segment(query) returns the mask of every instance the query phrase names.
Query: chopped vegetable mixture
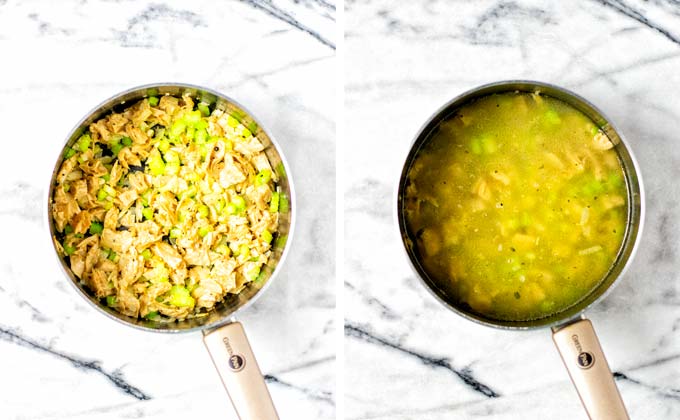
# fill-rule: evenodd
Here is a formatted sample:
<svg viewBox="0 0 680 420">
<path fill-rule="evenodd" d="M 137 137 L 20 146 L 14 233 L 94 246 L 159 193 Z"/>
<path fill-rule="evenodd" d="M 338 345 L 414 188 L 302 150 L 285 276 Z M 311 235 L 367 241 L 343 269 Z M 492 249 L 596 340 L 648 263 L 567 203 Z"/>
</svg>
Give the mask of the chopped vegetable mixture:
<svg viewBox="0 0 680 420">
<path fill-rule="evenodd" d="M 121 112 L 113 113 L 91 124 L 88 130 L 66 151 L 57 175 L 51 206 L 57 248 L 75 275 L 105 304 L 128 316 L 166 322 L 204 315 L 229 294 L 237 294 L 250 282 L 257 280 L 272 251 L 272 242 L 276 243 L 279 212 L 287 198 L 277 187 L 278 176 L 263 151 L 263 144 L 236 117 L 205 103 L 196 104 L 191 96 L 166 96 L 142 99 Z"/>
</svg>

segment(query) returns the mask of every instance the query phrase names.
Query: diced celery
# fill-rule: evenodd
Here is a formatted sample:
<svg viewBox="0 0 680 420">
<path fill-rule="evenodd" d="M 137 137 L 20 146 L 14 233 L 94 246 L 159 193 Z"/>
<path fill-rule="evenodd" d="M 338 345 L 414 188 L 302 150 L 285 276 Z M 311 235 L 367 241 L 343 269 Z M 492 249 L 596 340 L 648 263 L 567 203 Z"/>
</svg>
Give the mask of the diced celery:
<svg viewBox="0 0 680 420">
<path fill-rule="evenodd" d="M 72 255 L 75 251 L 75 247 L 72 247 L 74 246 L 68 244 L 64 244 L 63 247 L 64 251 L 66 255 Z"/>
<path fill-rule="evenodd" d="M 202 238 L 206 236 L 207 234 L 213 230 L 211 226 L 202 226 L 199 230 L 198 232 L 200 237 Z"/>
<path fill-rule="evenodd" d="M 141 201 L 143 206 L 147 207 L 149 206 L 152 192 L 152 190 L 150 189 L 146 191 L 141 195 Z"/>
<path fill-rule="evenodd" d="M 199 103 L 197 107 L 203 116 L 208 117 L 210 114 L 210 109 L 208 105 L 209 104 L 201 103 L 203 102 Z"/>
<path fill-rule="evenodd" d="M 258 276 L 260 273 L 260 267 L 253 267 L 246 275 L 248 279 L 248 280 L 252 281 L 256 280 Z"/>
<path fill-rule="evenodd" d="M 164 174 L 165 170 L 165 164 L 158 150 L 154 149 L 150 154 L 147 160 L 147 163 L 151 174 L 156 176 Z"/>
<path fill-rule="evenodd" d="M 283 163 L 281 162 L 275 167 L 275 171 L 278 176 L 279 177 L 283 179 L 287 178 L 286 177 L 286 172 Z"/>
<path fill-rule="evenodd" d="M 86 152 L 91 144 L 91 138 L 89 134 L 83 134 L 78 140 L 76 144 L 77 148 L 82 152 Z"/>
<path fill-rule="evenodd" d="M 97 198 L 99 201 L 103 201 L 109 196 L 103 188 L 99 190 L 97 194 Z"/>
<path fill-rule="evenodd" d="M 202 119 L 197 123 L 196 123 L 194 127 L 197 129 L 195 130 L 203 130 L 207 129 L 209 125 L 207 121 L 208 120 Z"/>
<path fill-rule="evenodd" d="M 130 147 L 132 144 L 133 143 L 131 138 L 126 136 L 121 139 L 122 144 L 127 147 Z"/>
<path fill-rule="evenodd" d="M 181 200 L 186 198 L 190 198 L 195 196 L 197 192 L 197 187 L 192 185 L 188 188 L 180 193 L 178 196 Z"/>
<path fill-rule="evenodd" d="M 186 136 L 189 141 L 190 141 L 194 140 L 195 136 L 196 130 L 193 126 L 191 126 L 187 128 L 186 132 Z"/>
<path fill-rule="evenodd" d="M 233 128 L 237 127 L 239 125 L 239 121 L 232 116 L 230 114 L 227 118 L 227 125 Z"/>
<path fill-rule="evenodd" d="M 228 256 L 230 255 L 230 251 L 229 247 L 225 244 L 220 244 L 222 245 L 217 246 L 215 250 L 215 252 L 216 252 L 223 255 Z"/>
<path fill-rule="evenodd" d="M 153 311 L 148 313 L 143 317 L 146 318 L 147 320 L 154 321 L 159 321 L 161 318 L 161 316 L 158 311 Z"/>
<path fill-rule="evenodd" d="M 287 235 L 280 235 L 282 236 L 277 236 L 277 237 L 274 243 L 274 247 L 280 249 L 282 249 L 285 245 L 287 241 Z"/>
<path fill-rule="evenodd" d="M 159 98 L 154 96 L 150 96 L 148 99 L 148 102 L 150 106 L 157 106 L 159 102 Z"/>
<path fill-rule="evenodd" d="M 67 234 L 67 235 L 72 233 L 73 231 L 73 227 L 70 226 L 72 225 L 66 225 L 64 228 L 64 233 Z"/>
<path fill-rule="evenodd" d="M 170 143 L 166 140 L 161 140 L 158 145 L 158 149 L 162 152 L 165 153 L 169 150 L 170 146 Z"/>
<path fill-rule="evenodd" d="M 266 184 L 270 181 L 271 177 L 271 170 L 266 169 L 259 171 L 259 172 L 256 177 L 255 181 L 255 185 L 262 185 Z"/>
<path fill-rule="evenodd" d="M 271 197 L 269 211 L 272 213 L 278 212 L 279 208 L 280 198 L 280 193 L 278 192 L 273 192 Z"/>
<path fill-rule="evenodd" d="M 191 296 L 189 290 L 182 286 L 178 285 L 173 285 L 169 293 L 169 304 L 179 307 L 190 307 L 194 306 L 195 301 Z"/>
<path fill-rule="evenodd" d="M 236 214 L 238 210 L 237 211 L 237 207 L 232 203 L 228 203 L 226 207 L 226 212 L 231 215 Z"/>
<path fill-rule="evenodd" d="M 284 194 L 280 194 L 279 205 L 279 212 L 282 213 L 287 213 L 289 210 L 289 202 L 287 196 Z"/>
<path fill-rule="evenodd" d="M 64 192 L 69 192 L 70 190 L 71 185 L 68 183 L 64 183 L 62 189 L 63 187 Z"/>
<path fill-rule="evenodd" d="M 189 125 L 193 126 L 196 124 L 201 120 L 202 114 L 201 116 L 201 111 L 195 110 L 197 111 L 191 111 L 184 114 L 184 120 L 188 126 Z"/>
<path fill-rule="evenodd" d="M 105 182 L 109 182 L 110 180 L 110 175 L 111 174 L 107 173 L 101 177 Z"/>
<path fill-rule="evenodd" d="M 115 262 L 117 261 L 118 257 L 116 253 L 117 252 L 111 251 L 108 257 L 109 260 Z"/>
<path fill-rule="evenodd" d="M 232 202 L 236 209 L 236 212 L 239 213 L 245 211 L 246 205 L 245 199 L 244 198 L 240 196 L 235 196 Z"/>
<path fill-rule="evenodd" d="M 152 254 L 151 250 L 147 248 L 141 253 L 142 257 L 146 260 L 150 260 L 152 256 Z"/>
<path fill-rule="evenodd" d="M 77 153 L 75 149 L 68 147 L 70 148 L 67 148 L 65 153 L 64 154 L 64 158 L 67 159 L 71 158 L 73 156 Z"/>
<path fill-rule="evenodd" d="M 142 210 L 142 214 L 145 220 L 152 220 L 153 218 L 153 214 L 154 212 L 152 208 L 147 207 Z"/>
<path fill-rule="evenodd" d="M 185 131 L 187 126 L 186 122 L 185 122 L 181 120 L 176 120 L 172 125 L 169 131 L 169 135 L 171 139 L 176 139 Z"/>
<path fill-rule="evenodd" d="M 252 136 L 252 133 L 245 127 L 243 127 L 241 134 L 242 137 L 247 139 L 248 138 Z"/>
<path fill-rule="evenodd" d="M 181 230 L 178 228 L 171 228 L 169 232 L 169 238 L 174 238 L 172 239 L 179 238 L 181 234 Z"/>
<path fill-rule="evenodd" d="M 208 138 L 208 134 L 206 130 L 204 129 L 197 129 L 194 136 L 194 139 L 197 144 L 204 144 L 206 143 Z"/>
<path fill-rule="evenodd" d="M 267 230 L 264 230 L 261 235 L 261 239 L 267 243 L 271 243 L 273 237 L 272 233 Z"/>
<path fill-rule="evenodd" d="M 93 235 L 97 234 L 101 234 L 103 231 L 103 225 L 100 223 L 96 222 L 92 222 L 89 229 L 89 233 Z"/>
<path fill-rule="evenodd" d="M 238 249 L 238 255 L 243 257 L 246 258 L 250 255 L 250 251 L 249 247 L 245 244 L 241 244 Z"/>
<path fill-rule="evenodd" d="M 111 150 L 114 155 L 118 155 L 120 152 L 124 147 L 124 146 L 119 143 L 113 143 L 115 144 L 111 145 Z"/>
<path fill-rule="evenodd" d="M 198 208 L 198 214 L 203 218 L 207 218 L 209 214 L 209 210 L 207 206 L 205 205 L 200 205 Z"/>
<path fill-rule="evenodd" d="M 112 307 L 116 306 L 117 301 L 117 297 L 115 296 L 107 296 L 106 298 L 106 302 L 107 306 Z"/>
<path fill-rule="evenodd" d="M 115 197 L 117 194 L 115 189 L 109 185 L 106 184 L 102 186 L 102 189 L 110 196 Z"/>
</svg>

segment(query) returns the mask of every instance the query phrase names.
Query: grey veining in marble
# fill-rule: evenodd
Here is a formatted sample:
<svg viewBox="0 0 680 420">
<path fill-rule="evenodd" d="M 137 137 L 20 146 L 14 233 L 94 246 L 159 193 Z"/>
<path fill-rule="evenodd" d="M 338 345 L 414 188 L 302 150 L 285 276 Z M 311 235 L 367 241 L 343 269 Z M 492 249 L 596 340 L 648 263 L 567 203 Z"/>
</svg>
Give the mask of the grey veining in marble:
<svg viewBox="0 0 680 420">
<path fill-rule="evenodd" d="M 335 413 L 334 366 L 334 190 L 335 178 L 334 59 L 335 3 L 322 0 L 166 1 L 8 1 L 0 1 L 0 124 L 3 128 L 0 162 L 0 355 L 0 418 L 5 419 L 236 418 L 198 333 L 171 336 L 136 331 L 105 318 L 83 301 L 66 282 L 54 260 L 43 222 L 43 199 L 56 154 L 72 126 L 97 103 L 126 88 L 146 83 L 177 81 L 208 86 L 235 98 L 252 111 L 278 140 L 290 162 L 298 196 L 298 226 L 288 261 L 278 281 L 241 317 L 282 418 L 332 419 Z"/>
<path fill-rule="evenodd" d="M 407 265 L 393 219 L 394 189 L 410 142 L 425 119 L 447 100 L 470 88 L 492 81 L 512 79 L 534 79 L 562 85 L 586 97 L 612 118 L 630 142 L 641 166 L 647 194 L 647 215 L 644 235 L 633 265 L 609 296 L 586 315 L 593 321 L 632 419 L 680 419 L 680 254 L 680 131 L 680 5 L 677 1 L 583 0 L 564 2 L 534 1 L 415 1 L 394 6 L 394 2 L 379 0 L 370 2 L 346 1 L 345 76 L 346 155 L 343 164 L 345 204 L 345 360 L 345 411 L 347 419 L 583 419 L 587 418 L 547 331 L 509 332 L 481 327 L 452 314 L 425 291 Z"/>
</svg>

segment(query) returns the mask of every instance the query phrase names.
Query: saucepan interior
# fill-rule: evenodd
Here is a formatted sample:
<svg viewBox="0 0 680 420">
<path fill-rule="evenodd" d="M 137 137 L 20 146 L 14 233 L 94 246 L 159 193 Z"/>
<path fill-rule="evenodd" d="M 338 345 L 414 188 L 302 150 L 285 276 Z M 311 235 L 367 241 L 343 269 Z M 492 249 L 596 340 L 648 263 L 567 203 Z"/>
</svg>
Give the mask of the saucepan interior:
<svg viewBox="0 0 680 420">
<path fill-rule="evenodd" d="M 627 268 L 637 247 L 642 230 L 642 223 L 644 219 L 644 201 L 642 181 L 636 160 L 620 133 L 598 109 L 580 96 L 556 86 L 539 82 L 527 81 L 503 81 L 482 86 L 464 93 L 450 101 L 437 111 L 420 129 L 409 152 L 400 177 L 397 194 L 397 216 L 400 233 L 410 264 L 430 292 L 451 310 L 467 319 L 489 326 L 508 329 L 523 329 L 556 326 L 576 317 L 597 301 L 600 300 Z M 415 245 L 415 240 L 407 230 L 404 212 L 405 194 L 410 169 L 421 148 L 426 144 L 440 124 L 454 114 L 458 109 L 476 99 L 492 94 L 512 92 L 538 92 L 565 102 L 585 114 L 607 134 L 619 156 L 624 172 L 628 195 L 628 220 L 622 246 L 615 261 L 605 276 L 594 289 L 575 304 L 562 311 L 543 318 L 523 321 L 502 320 L 485 317 L 455 303 L 451 296 L 447 295 L 427 273 L 420 261 Z"/>
<path fill-rule="evenodd" d="M 272 254 L 267 263 L 262 269 L 265 274 L 261 281 L 249 283 L 247 287 L 238 294 L 228 296 L 204 317 L 187 319 L 179 322 L 166 323 L 128 317 L 106 306 L 90 293 L 72 272 L 64 260 L 55 253 L 65 274 L 81 295 L 99 310 L 111 318 L 141 329 L 162 332 L 179 332 L 214 327 L 229 321 L 233 315 L 259 297 L 274 279 L 291 243 L 294 223 L 294 214 L 296 206 L 290 169 L 279 147 L 271 136 L 253 116 L 235 101 L 213 90 L 193 85 L 174 84 L 156 84 L 137 87 L 118 94 L 99 105 L 79 122 L 68 136 L 66 142 L 56 161 L 50 182 L 47 199 L 47 209 L 46 213 L 51 243 L 56 234 L 51 218 L 51 201 L 57 172 L 62 163 L 65 149 L 72 146 L 88 128 L 90 124 L 112 112 L 119 112 L 136 101 L 146 97 L 167 95 L 180 96 L 188 93 L 193 97 L 237 117 L 243 125 L 249 128 L 265 147 L 264 151 L 274 169 L 282 165 L 283 171 L 278 183 L 283 193 L 289 197 L 290 211 L 279 215 L 279 226 L 274 238 L 280 238 L 277 242 L 280 246 L 273 247 Z"/>
</svg>

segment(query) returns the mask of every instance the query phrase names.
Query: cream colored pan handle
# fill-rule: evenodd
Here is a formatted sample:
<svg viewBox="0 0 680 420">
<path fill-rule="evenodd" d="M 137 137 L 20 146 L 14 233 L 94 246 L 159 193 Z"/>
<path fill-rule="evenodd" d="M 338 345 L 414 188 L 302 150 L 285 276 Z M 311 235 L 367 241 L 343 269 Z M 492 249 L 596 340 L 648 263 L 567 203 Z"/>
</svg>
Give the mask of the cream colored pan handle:
<svg viewBox="0 0 680 420">
<path fill-rule="evenodd" d="M 204 334 L 204 342 L 236 411 L 241 420 L 275 420 L 279 419 L 272 400 L 245 333 L 243 326 L 237 321 Z"/>
<path fill-rule="evenodd" d="M 627 420 L 629 417 L 591 322 L 587 319 L 583 319 L 558 329 L 553 329 L 553 339 L 586 411 L 591 420 Z"/>
</svg>

